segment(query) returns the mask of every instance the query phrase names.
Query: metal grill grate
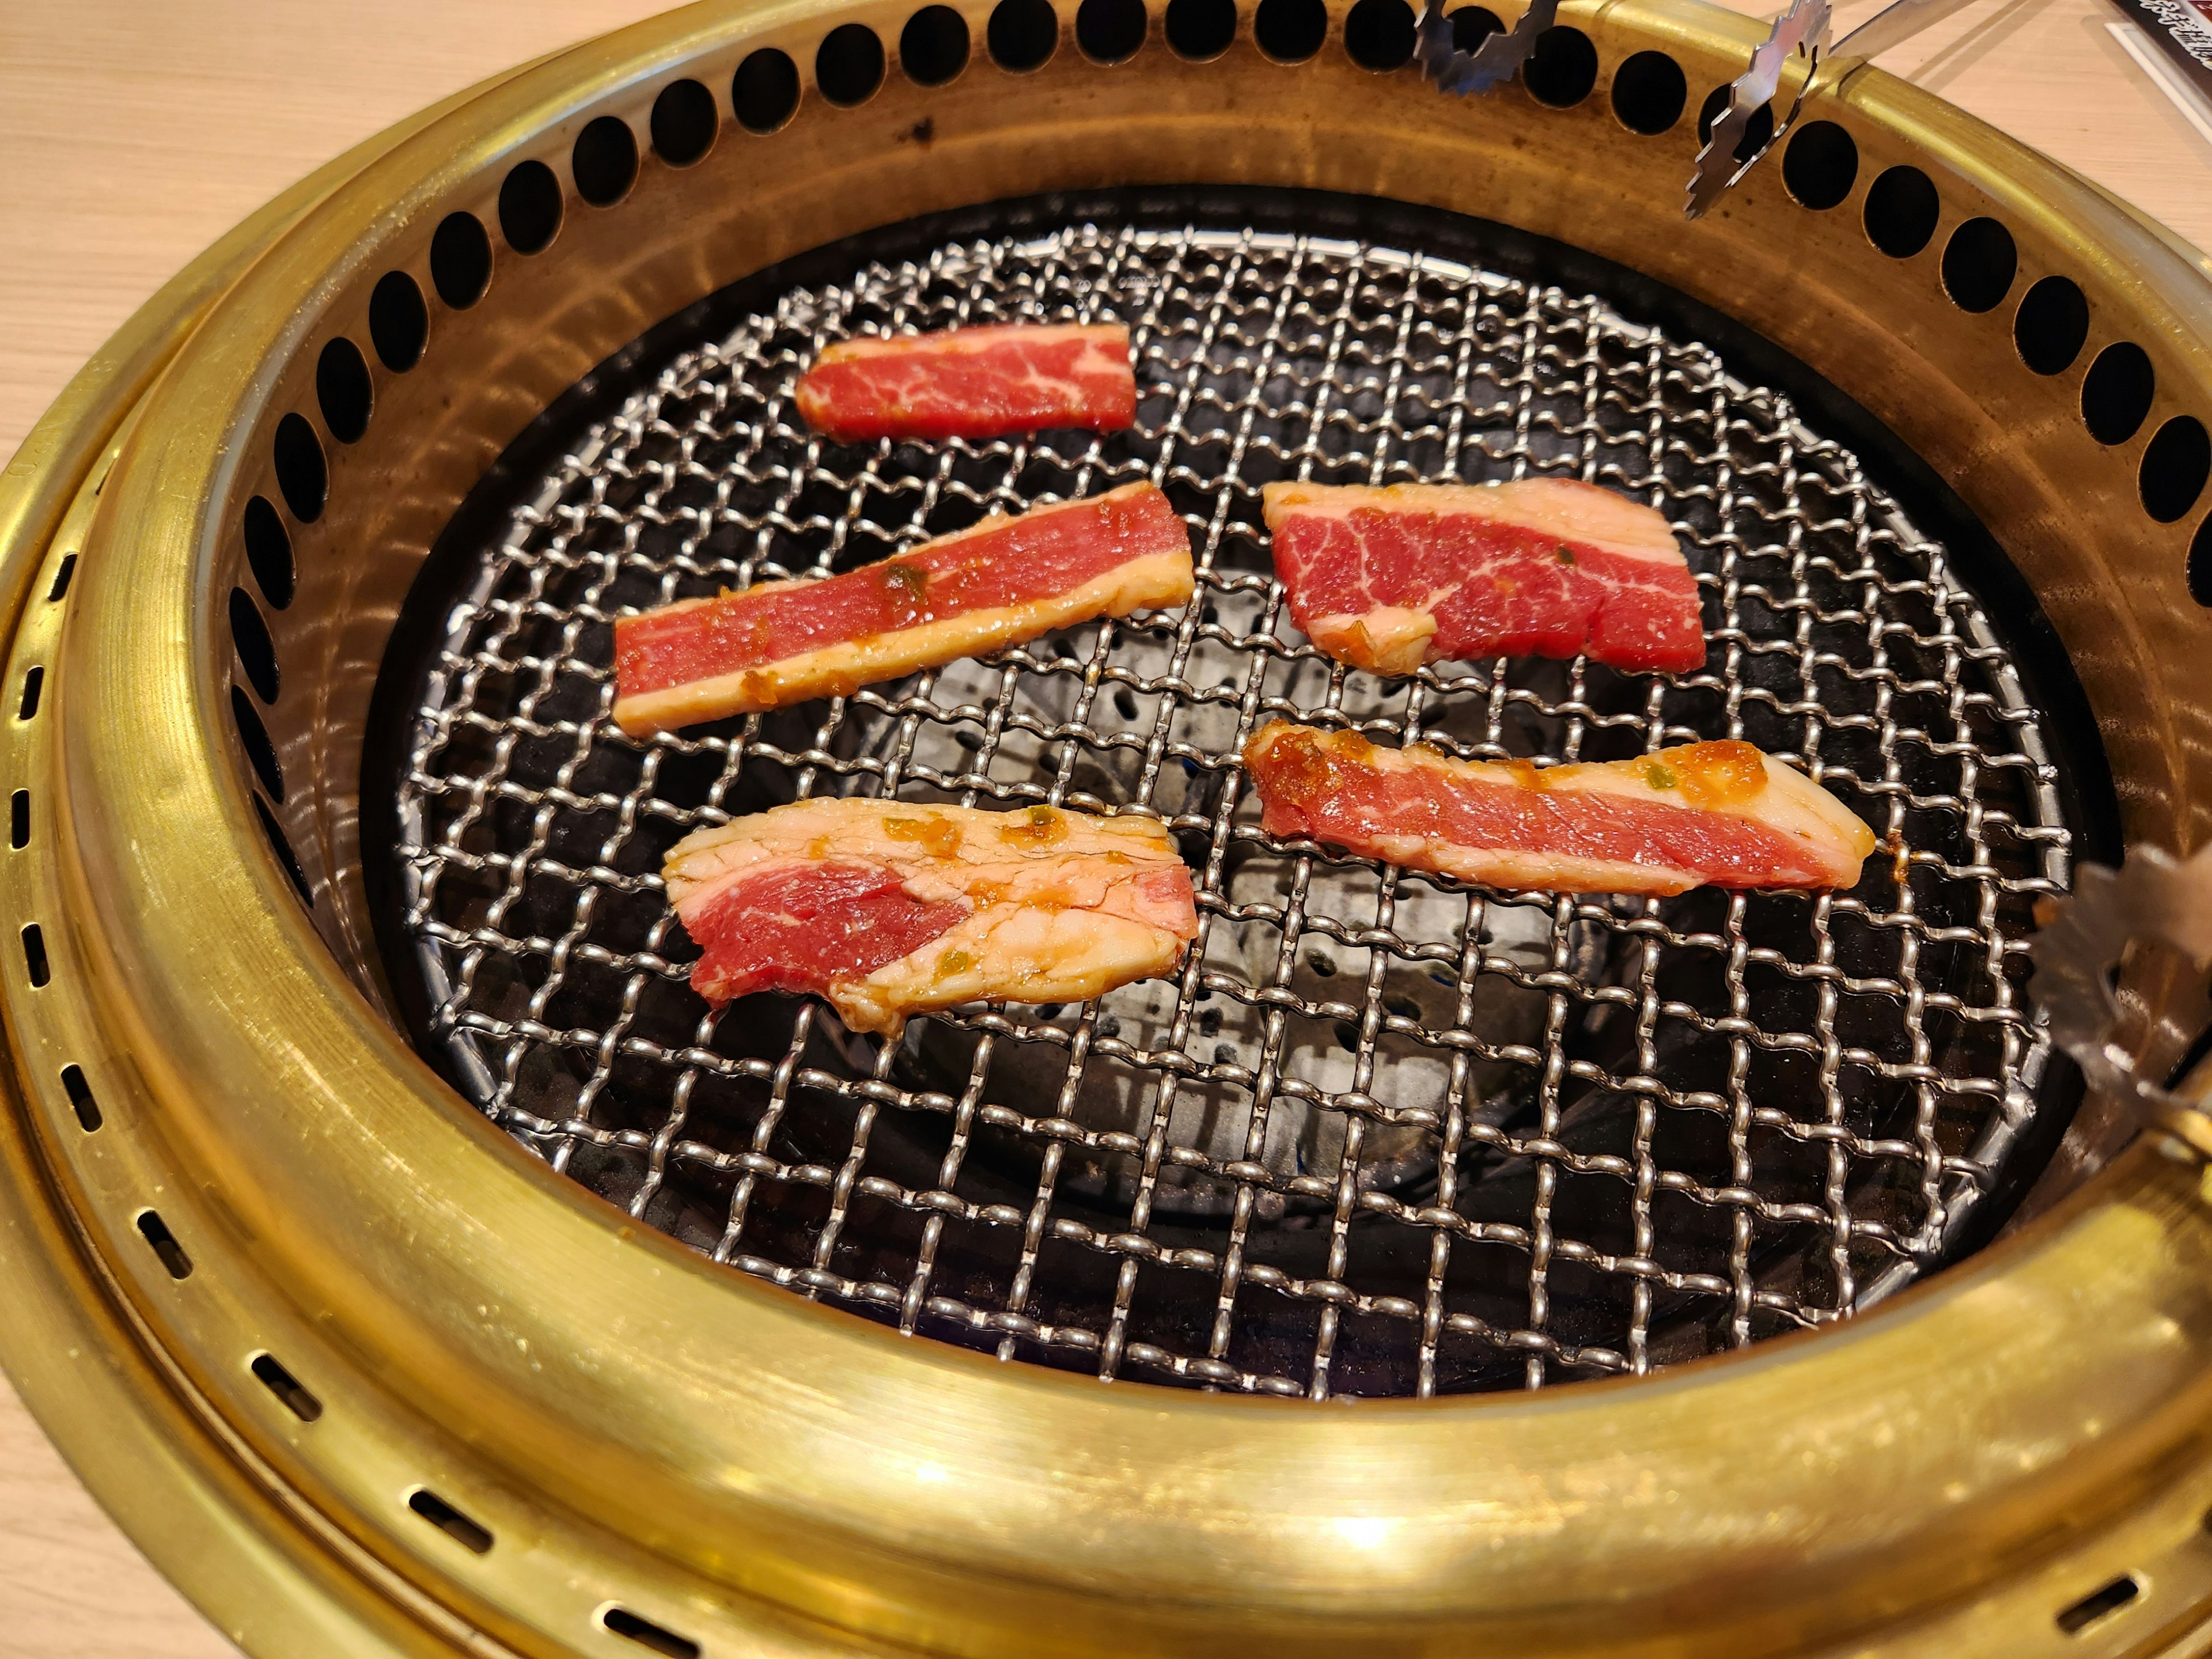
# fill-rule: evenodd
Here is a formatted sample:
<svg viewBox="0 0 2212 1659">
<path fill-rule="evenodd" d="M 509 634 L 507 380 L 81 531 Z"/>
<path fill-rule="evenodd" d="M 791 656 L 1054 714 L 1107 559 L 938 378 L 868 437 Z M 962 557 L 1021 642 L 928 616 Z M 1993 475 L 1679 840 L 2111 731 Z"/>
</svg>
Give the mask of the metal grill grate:
<svg viewBox="0 0 2212 1659">
<path fill-rule="evenodd" d="M 1838 1317 L 1911 1278 L 1953 1234 L 2034 1112 L 2046 1051 L 2019 996 L 2032 899 L 2064 887 L 2070 842 L 2035 716 L 1989 623 L 1933 544 L 1777 394 L 1731 380 L 1711 350 L 1628 322 L 1601 301 L 1382 247 L 1258 233 L 1079 228 L 957 246 L 835 288 L 793 291 L 725 342 L 693 349 L 560 462 L 453 611 L 400 788 L 405 914 L 448 1066 L 496 1123 L 595 1191 L 744 1272 L 928 1335 L 1097 1374 L 1299 1395 L 1430 1394 L 1632 1371 Z M 810 793 L 878 793 L 963 804 L 1050 801 L 1164 817 L 1200 877 L 1201 936 L 1180 975 L 1071 1006 L 981 1008 L 916 1021 L 898 1045 L 853 1039 L 817 1005 L 761 996 L 713 1017 L 683 982 L 693 950 L 664 905 L 660 856 L 687 830 Z M 1255 725 L 1276 715 L 1489 757 L 1607 759 L 1692 738 L 1741 737 L 1805 765 L 1885 837 L 1855 892 L 1612 901 L 1495 893 L 1263 841 L 1232 758 Z M 1092 626 L 835 702 L 636 744 L 607 721 L 615 613 L 760 579 L 849 568 L 980 517 L 1149 476 L 1189 519 L 1202 577 L 1189 611 Z M 1290 627 L 1258 520 L 1261 483 L 1506 479 L 1537 471 L 1595 479 L 1661 507 L 1691 547 L 1714 647 L 1704 673 L 1628 678 L 1583 662 L 1455 665 L 1383 683 L 1321 659 Z M 789 387 L 823 340 L 872 329 L 1111 317 L 1132 325 L 1143 402 L 1134 433 L 921 447 L 826 446 L 797 422 Z"/>
</svg>

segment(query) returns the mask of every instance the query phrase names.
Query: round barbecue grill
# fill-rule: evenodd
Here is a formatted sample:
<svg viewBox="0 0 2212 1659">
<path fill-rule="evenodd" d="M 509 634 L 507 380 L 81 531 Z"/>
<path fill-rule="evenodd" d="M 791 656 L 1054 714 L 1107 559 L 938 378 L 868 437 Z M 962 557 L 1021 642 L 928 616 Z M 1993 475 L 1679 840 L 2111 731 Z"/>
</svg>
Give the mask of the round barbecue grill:
<svg viewBox="0 0 2212 1659">
<path fill-rule="evenodd" d="M 455 524 L 445 571 L 410 599 L 428 651 L 389 650 L 374 732 L 416 736 L 369 797 L 398 801 L 392 916 L 423 1048 L 495 1122 L 631 1213 L 745 1271 L 945 1339 L 1085 1370 L 1295 1395 L 1426 1393 L 1631 1370 L 1839 1316 L 1939 1259 L 1992 1186 L 2014 1189 L 2063 1114 L 2015 983 L 2033 896 L 2063 891 L 2072 831 L 2035 706 L 1952 559 L 1779 392 L 1736 380 L 1717 354 L 1588 298 L 1443 258 L 1452 228 L 1401 212 L 1396 243 L 1253 228 L 1146 229 L 1127 200 L 1033 204 L 1056 228 L 978 243 L 915 227 L 913 257 L 875 256 L 842 286 L 787 285 L 709 349 L 682 352 L 586 436 L 556 413 Z M 904 1046 L 851 1042 L 817 1009 L 755 1003 L 717 1020 L 690 993 L 658 866 L 684 830 L 818 791 L 1157 812 L 1175 826 L 1207 900 L 1206 936 L 1183 976 L 1064 1006 L 917 1024 Z M 1233 764 L 1256 722 L 1279 714 L 1496 757 L 1602 758 L 1686 735 L 1749 737 L 1850 789 L 1893 849 L 1866 895 L 1623 903 L 1473 894 L 1266 843 Z M 1285 626 L 1258 526 L 1258 486 L 1274 477 L 1477 481 L 1566 469 L 1663 501 L 1705 556 L 1725 662 L 1675 683 L 1530 661 L 1384 683 L 1337 669 Z M 1187 614 L 1103 628 L 775 719 L 641 745 L 607 726 L 613 613 L 752 580 L 848 568 L 976 517 L 1140 477 L 1174 489 L 1206 550 L 1206 597 Z M 1133 325 L 1147 404 L 1134 438 L 890 449 L 823 446 L 790 412 L 791 381 L 829 339 L 859 329 L 1073 316 Z M 1249 200 L 1284 224 L 1326 222 L 1326 204 Z"/>
<path fill-rule="evenodd" d="M 1680 212 L 1700 101 L 1741 69 L 1750 26 L 1692 3 L 1565 9 L 1519 83 L 1464 101 L 1422 84 L 1403 4 L 1005 0 L 994 7 L 703 7 L 607 38 L 453 101 L 312 179 L 187 271 L 48 417 L 8 496 L 12 902 L 6 1212 L 27 1316 L 1 1338 L 30 1401 L 159 1563 L 255 1651 L 946 1652 L 1304 1650 L 2148 1651 L 2182 1638 L 2212 1594 L 2209 1188 L 2056 1055 L 2033 994 L 2030 940 L 2080 860 L 2195 842 L 2206 810 L 2208 282 L 2192 260 L 2090 186 L 1874 70 L 1824 76 L 1772 158 L 1693 226 Z M 1153 816 L 1194 872 L 1202 931 L 1178 973 L 1078 1005 L 969 1006 L 866 1039 L 800 999 L 701 1002 L 658 871 L 681 835 L 787 800 L 830 793 Z M 1478 889 L 1264 836 L 1235 757 L 1271 718 L 1543 765 L 1736 737 L 1797 763 L 1873 825 L 1883 848 L 1850 892 L 1557 897 Z M 632 740 L 610 721 L 616 615 L 750 581 L 847 570 L 978 519 L 1148 478 L 1191 525 L 1197 598 L 802 708 Z M 1689 550 L 1712 649 L 1698 674 L 1626 677 L 1584 662 L 1451 663 L 1389 681 L 1333 665 L 1290 624 L 1257 510 L 1267 482 L 1474 482 L 1579 477 L 1657 507 Z M 985 443 L 836 446 L 797 419 L 793 382 L 829 340 L 987 321 L 1125 322 L 1140 393 L 1134 429 Z M 2142 1067 L 2184 1072 L 2204 990 L 2181 961 L 2142 951 L 2118 981 Z"/>
</svg>

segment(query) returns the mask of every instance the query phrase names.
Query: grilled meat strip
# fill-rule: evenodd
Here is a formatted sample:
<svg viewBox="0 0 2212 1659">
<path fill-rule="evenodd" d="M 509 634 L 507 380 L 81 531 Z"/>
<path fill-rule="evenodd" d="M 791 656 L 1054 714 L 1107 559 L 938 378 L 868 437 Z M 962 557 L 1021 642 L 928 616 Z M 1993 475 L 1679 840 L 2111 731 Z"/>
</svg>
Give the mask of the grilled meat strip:
<svg viewBox="0 0 2212 1659">
<path fill-rule="evenodd" d="M 1655 511 L 1577 480 L 1540 478 L 1486 487 L 1401 485 L 1379 489 L 1279 483 L 1264 488 L 1264 515 L 1273 535 L 1274 561 L 1298 626 L 1326 653 L 1352 665 L 1382 675 L 1407 675 L 1426 662 L 1522 655 L 1569 658 L 1583 654 L 1628 672 L 1696 670 L 1705 659 L 1697 586 L 1666 520 Z"/>
<path fill-rule="evenodd" d="M 822 994 L 853 1030 L 897 1036 L 908 1016 L 982 998 L 1037 1003 L 1078 1000 L 1171 969 L 1197 931 L 1192 883 L 1165 828 L 1149 818 L 1100 817 L 1042 805 L 1004 812 L 860 799 L 821 799 L 793 803 L 687 836 L 669 852 L 663 873 L 678 915 L 703 953 L 691 972 L 692 987 L 715 1006 L 760 990 Z"/>
<path fill-rule="evenodd" d="M 964 328 L 916 336 L 857 338 L 830 344 L 797 386 L 799 411 L 811 428 L 835 440 L 991 438 L 1063 426 L 1117 432 L 1134 423 L 1136 398 L 1127 331 L 1121 325 L 1012 325 Z"/>
<path fill-rule="evenodd" d="M 1706 742 L 1674 747 L 1633 759 L 1539 769 L 1527 763 L 1463 763 L 1425 748 L 1382 749 L 1357 736 L 1277 723 L 1255 735 L 1243 755 L 1263 803 L 1262 828 L 1269 836 L 1322 842 L 1377 860 L 1513 890 L 1669 895 L 1705 884 L 1726 888 L 1850 887 L 1875 843 L 1870 829 L 1832 796 L 1790 767 L 1740 741 Z"/>
<path fill-rule="evenodd" d="M 1036 638 L 1052 629 L 1097 617 L 1184 605 L 1193 592 L 1194 572 L 1186 526 L 1158 489 L 1147 483 L 1126 485 L 1101 496 L 1047 506 L 1015 518 L 996 515 L 862 569 L 829 578 L 766 583 L 715 598 L 689 600 L 616 621 L 617 724 L 633 736 L 856 690 L 860 687 Z"/>
</svg>

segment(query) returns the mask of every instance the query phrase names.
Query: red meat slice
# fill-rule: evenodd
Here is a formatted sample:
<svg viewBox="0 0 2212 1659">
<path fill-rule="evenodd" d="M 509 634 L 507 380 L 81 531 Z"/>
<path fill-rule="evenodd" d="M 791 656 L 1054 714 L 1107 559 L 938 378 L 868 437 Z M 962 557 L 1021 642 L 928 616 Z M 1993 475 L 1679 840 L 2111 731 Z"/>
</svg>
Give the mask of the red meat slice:
<svg viewBox="0 0 2212 1659">
<path fill-rule="evenodd" d="M 1379 489 L 1271 483 L 1264 491 L 1265 518 L 1273 535 L 1274 560 L 1298 627 L 1330 656 L 1380 675 L 1407 675 L 1426 662 L 1522 655 L 1571 658 L 1580 654 L 1629 672 L 1687 672 L 1701 666 L 1706 655 L 1696 583 L 1666 520 L 1655 511 L 1580 481 L 1544 478 L 1486 487 L 1404 485 Z"/>
<path fill-rule="evenodd" d="M 916 336 L 857 338 L 830 344 L 799 383 L 795 398 L 807 424 L 833 440 L 991 438 L 1066 426 L 1116 432 L 1134 423 L 1135 386 L 1127 328 L 1121 325 L 1012 325 L 966 328 Z"/>
<path fill-rule="evenodd" d="M 851 1030 L 896 1035 L 909 1015 L 980 999 L 1067 1003 L 1171 969 L 1197 930 L 1191 878 L 1163 825 L 1138 817 L 1107 818 L 1041 805 L 1008 813 L 861 799 L 825 799 L 792 803 L 689 836 L 670 851 L 662 874 L 680 921 L 702 951 L 690 982 L 712 1004 L 764 989 L 825 996 Z"/>
<path fill-rule="evenodd" d="M 1262 829 L 1271 836 L 1320 841 L 1377 860 L 1504 888 L 1668 895 L 1705 884 L 1727 888 L 1850 887 L 1875 844 L 1870 830 L 1823 788 L 1745 742 L 1688 744 L 1631 760 L 1552 767 L 1458 762 L 1427 749 L 1382 750 L 1358 735 L 1274 724 L 1252 738 L 1243 757 L 1263 801 Z"/>
<path fill-rule="evenodd" d="M 633 736 L 835 695 L 1021 641 L 1078 622 L 1187 603 L 1194 579 L 1186 526 L 1157 487 L 1138 483 L 1097 497 L 1042 507 L 1016 519 L 999 515 L 872 566 L 830 579 L 767 583 L 713 599 L 686 601 L 616 621 L 617 723 Z"/>
<path fill-rule="evenodd" d="M 966 916 L 966 907 L 953 902 L 927 902 L 908 896 L 897 876 L 878 867 L 826 862 L 771 866 L 729 885 L 700 910 L 694 936 L 705 947 L 690 978 L 695 989 L 714 1004 L 762 990 L 816 991 L 839 977 L 862 977 L 939 938 Z"/>
</svg>

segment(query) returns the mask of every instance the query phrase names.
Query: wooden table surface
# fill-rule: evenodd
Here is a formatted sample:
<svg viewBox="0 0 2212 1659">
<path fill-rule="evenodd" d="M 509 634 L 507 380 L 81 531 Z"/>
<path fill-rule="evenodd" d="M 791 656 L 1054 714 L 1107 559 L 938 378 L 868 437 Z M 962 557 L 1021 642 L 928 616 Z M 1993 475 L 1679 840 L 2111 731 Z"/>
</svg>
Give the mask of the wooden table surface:
<svg viewBox="0 0 2212 1659">
<path fill-rule="evenodd" d="M 11 454 L 40 413 L 100 342 L 189 258 L 296 177 L 392 121 L 501 67 L 662 9 L 652 0 L 76 0 L 67 6 L 0 0 L 0 460 Z M 1895 51 L 1883 64 L 2055 156 L 2142 207 L 2202 247 L 2212 248 L 2212 145 L 2130 58 L 2107 27 L 2117 16 L 2100 0 L 1979 0 L 1948 23 Z M 88 1497 L 0 1381 L 0 1653 L 52 1659 L 214 1659 L 235 1651 L 169 1589 Z M 1843 0 L 1838 31 L 1876 10 L 1879 0 Z"/>
</svg>

